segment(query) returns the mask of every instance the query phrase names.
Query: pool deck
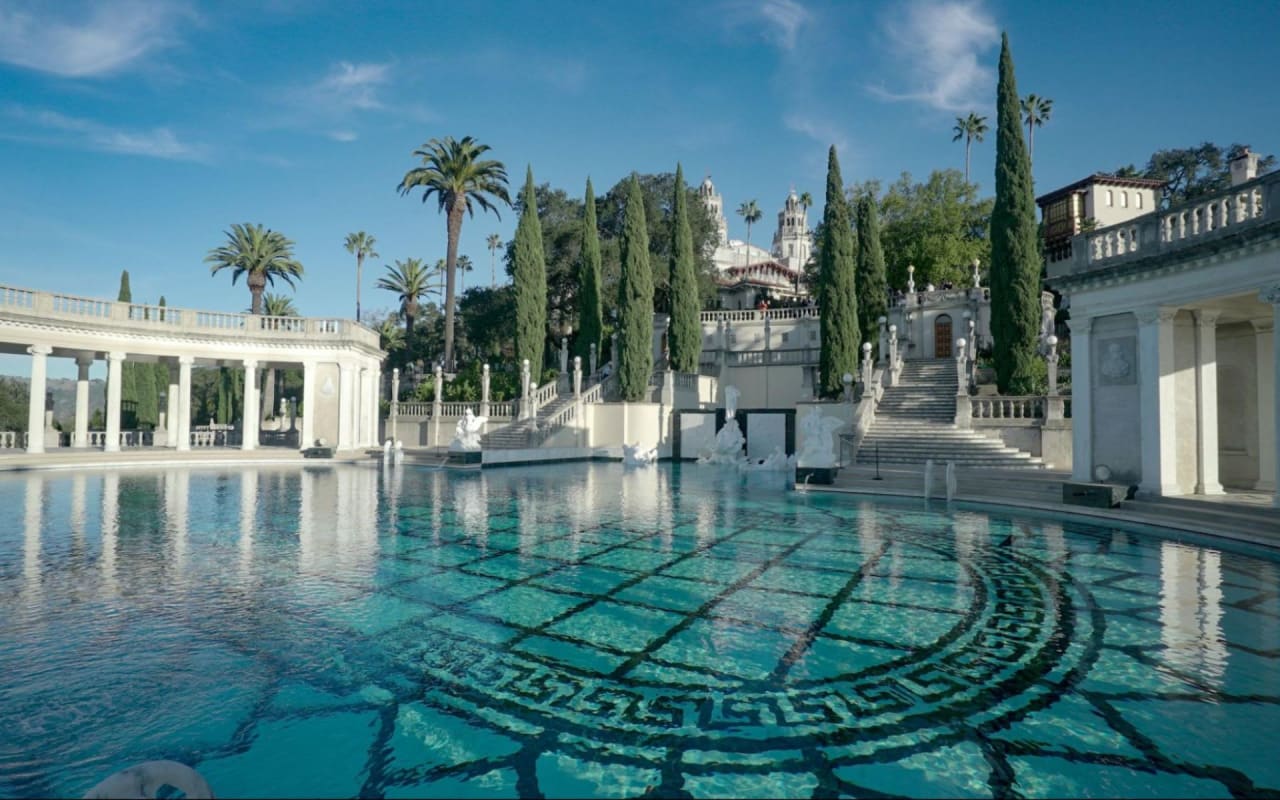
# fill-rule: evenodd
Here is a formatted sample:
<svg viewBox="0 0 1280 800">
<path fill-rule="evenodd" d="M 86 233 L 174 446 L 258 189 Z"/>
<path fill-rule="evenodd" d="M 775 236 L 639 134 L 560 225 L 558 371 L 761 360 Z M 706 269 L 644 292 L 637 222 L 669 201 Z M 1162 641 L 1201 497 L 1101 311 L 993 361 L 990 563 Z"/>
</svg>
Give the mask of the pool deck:
<svg viewBox="0 0 1280 800">
<path fill-rule="evenodd" d="M 1280 547 L 1280 511 L 1272 506 L 1272 493 L 1230 491 L 1218 496 L 1142 497 L 1124 501 L 1118 508 L 1104 509 L 1062 503 L 1062 484 L 1071 479 L 1069 472 L 1051 471 L 960 469 L 953 502 L 959 505 L 1005 505 L 1057 514 L 1069 514 L 1102 521 L 1131 523 L 1229 539 L 1247 544 L 1275 549 Z M 923 498 L 924 469 L 880 469 L 881 480 L 875 480 L 875 468 L 855 466 L 842 468 L 833 485 L 796 486 L 802 491 Z M 944 468 L 939 464 L 935 468 L 930 502 L 945 504 Z"/>
</svg>

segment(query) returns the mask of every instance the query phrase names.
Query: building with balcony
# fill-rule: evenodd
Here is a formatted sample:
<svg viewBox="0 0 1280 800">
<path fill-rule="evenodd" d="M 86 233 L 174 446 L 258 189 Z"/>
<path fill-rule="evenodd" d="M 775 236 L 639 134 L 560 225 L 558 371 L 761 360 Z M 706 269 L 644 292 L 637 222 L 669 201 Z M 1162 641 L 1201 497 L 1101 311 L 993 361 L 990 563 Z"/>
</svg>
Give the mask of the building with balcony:
<svg viewBox="0 0 1280 800">
<path fill-rule="evenodd" d="M 738 310 L 755 308 L 762 301 L 774 303 L 808 297 L 802 282 L 802 271 L 811 254 L 812 236 L 807 223 L 807 208 L 800 203 L 797 193 L 792 188 L 777 216 L 778 224 L 773 237 L 771 250 L 729 238 L 722 197 L 708 176 L 698 188 L 699 197 L 716 222 L 720 238 L 711 258 L 718 272 L 720 308 Z"/>
<path fill-rule="evenodd" d="M 1164 181 L 1133 177 L 1120 177 L 1098 173 L 1037 198 L 1043 225 L 1045 259 L 1052 262 L 1070 258 L 1072 238 L 1088 229 L 1118 224 L 1155 210 L 1161 198 Z"/>
</svg>

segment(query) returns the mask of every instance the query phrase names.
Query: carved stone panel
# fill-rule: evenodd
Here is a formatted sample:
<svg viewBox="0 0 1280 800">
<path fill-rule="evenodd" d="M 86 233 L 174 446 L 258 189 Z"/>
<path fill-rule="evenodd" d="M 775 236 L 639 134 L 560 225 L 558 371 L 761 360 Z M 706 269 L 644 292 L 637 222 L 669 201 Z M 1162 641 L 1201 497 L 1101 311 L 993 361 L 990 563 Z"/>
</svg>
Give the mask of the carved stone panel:
<svg viewBox="0 0 1280 800">
<path fill-rule="evenodd" d="M 1097 340 L 1096 344 L 1095 363 L 1097 364 L 1096 375 L 1099 386 L 1133 385 L 1136 381 L 1136 337 L 1127 336 Z"/>
</svg>

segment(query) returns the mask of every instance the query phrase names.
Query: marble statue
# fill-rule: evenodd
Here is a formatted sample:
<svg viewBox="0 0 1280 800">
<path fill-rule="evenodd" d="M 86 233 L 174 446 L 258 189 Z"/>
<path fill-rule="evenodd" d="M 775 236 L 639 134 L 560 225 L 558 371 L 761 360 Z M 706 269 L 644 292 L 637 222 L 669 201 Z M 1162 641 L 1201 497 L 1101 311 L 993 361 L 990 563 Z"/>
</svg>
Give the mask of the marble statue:
<svg viewBox="0 0 1280 800">
<path fill-rule="evenodd" d="M 835 450 L 835 431 L 846 423 L 836 417 L 827 417 L 814 405 L 801 420 L 800 426 L 804 436 L 804 444 L 798 456 L 798 462 L 807 467 L 829 468 L 836 466 L 837 458 Z"/>
<path fill-rule="evenodd" d="M 642 444 L 638 443 L 632 444 L 623 444 L 623 463 L 627 466 L 645 466 L 657 462 L 657 447 L 651 447 L 645 448 Z"/>
<path fill-rule="evenodd" d="M 734 386 L 730 385 L 726 385 L 724 389 L 726 417 L 726 419 L 731 419 L 735 418 L 740 391 Z"/>
<path fill-rule="evenodd" d="M 729 417 L 716 436 L 715 442 L 712 451 L 702 453 L 698 460 L 699 464 L 741 464 L 745 459 L 743 452 L 745 445 L 745 439 L 736 419 Z M 734 387 L 726 387 L 727 394 Z"/>
<path fill-rule="evenodd" d="M 741 466 L 742 470 L 786 472 L 795 469 L 797 459 L 795 455 L 788 457 L 781 447 L 775 447 L 773 452 L 767 457 L 758 461 L 744 461 Z"/>
<path fill-rule="evenodd" d="M 481 449 L 480 438 L 488 418 L 475 416 L 469 407 L 467 408 L 455 427 L 455 436 L 449 446 L 450 451 L 476 451 Z"/>
</svg>

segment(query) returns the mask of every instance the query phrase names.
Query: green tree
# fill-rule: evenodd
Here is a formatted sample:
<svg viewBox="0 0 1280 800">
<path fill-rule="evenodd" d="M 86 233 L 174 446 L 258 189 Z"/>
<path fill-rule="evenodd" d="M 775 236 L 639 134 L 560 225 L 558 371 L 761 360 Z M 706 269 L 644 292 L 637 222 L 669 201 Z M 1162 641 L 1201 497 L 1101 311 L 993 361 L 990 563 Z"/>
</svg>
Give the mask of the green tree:
<svg viewBox="0 0 1280 800">
<path fill-rule="evenodd" d="M 515 351 L 512 342 L 512 321 L 515 317 L 515 288 L 511 284 L 495 288 L 474 288 L 464 293 L 459 311 L 465 336 L 471 347 L 473 359 L 494 360 L 514 358 Z"/>
<path fill-rule="evenodd" d="M 159 389 L 156 383 L 156 373 L 153 364 L 145 363 L 138 363 L 133 365 L 134 392 L 136 393 L 135 418 L 135 426 L 141 430 L 153 430 L 158 423 L 158 395 Z"/>
<path fill-rule="evenodd" d="M 625 222 L 620 240 L 621 272 L 619 283 L 620 337 L 618 360 L 618 386 L 621 399 L 628 402 L 640 401 L 647 397 L 649 381 L 653 366 L 652 343 L 653 296 L 654 289 L 649 260 L 649 247 L 643 195 L 638 178 L 633 174 L 626 209 Z"/>
<path fill-rule="evenodd" d="M 159 361 L 151 367 L 157 395 L 157 409 L 167 414 L 167 404 L 166 400 L 170 384 L 170 371 L 169 364 L 164 361 Z M 160 320 L 165 321 L 167 303 L 163 294 L 158 301 Z M 173 442 L 168 444 L 173 447 Z"/>
<path fill-rule="evenodd" d="M 747 227 L 746 246 L 746 264 L 750 265 L 750 249 L 751 229 L 753 225 L 762 219 L 763 213 L 759 208 L 755 199 L 741 203 L 736 213 L 742 216 Z"/>
<path fill-rule="evenodd" d="M 458 244 L 464 213 L 473 217 L 475 207 L 498 214 L 496 200 L 510 205 L 506 167 L 499 161 L 482 158 L 491 148 L 467 136 L 460 140 L 450 138 L 430 140 L 412 154 L 422 159 L 423 165 L 407 172 L 397 188 L 403 196 L 416 188 L 423 188 L 423 203 L 434 195 L 438 203 L 438 210 L 445 212 L 447 228 L 447 282 L 444 303 L 444 364 L 453 365 L 455 275 Z"/>
<path fill-rule="evenodd" d="M 295 280 L 303 277 L 303 265 L 294 258 L 293 249 L 294 243 L 282 234 L 255 224 L 237 222 L 226 232 L 227 242 L 222 246 L 211 250 L 203 261 L 210 264 L 211 275 L 225 269 L 231 269 L 233 286 L 241 276 L 245 276 L 252 300 L 250 313 L 258 315 L 262 314 L 262 296 L 267 285 L 273 285 L 277 277 L 295 289 Z"/>
<path fill-rule="evenodd" d="M 1036 345 L 1040 322 L 1040 282 L 1041 264 L 1038 254 L 1037 227 L 1029 156 L 1022 140 L 1018 97 L 1007 33 L 1002 35 L 997 98 L 996 189 L 991 224 L 992 255 L 990 273 L 991 309 L 991 331 L 994 342 L 993 357 L 999 391 L 1004 394 L 1029 394 L 1034 390 L 1037 362 Z"/>
<path fill-rule="evenodd" d="M 19 379 L 7 376 L 0 376 L 0 431 L 12 431 L 20 434 L 27 431 L 29 405 L 29 384 L 25 383 Z"/>
<path fill-rule="evenodd" d="M 515 334 L 515 345 L 517 364 L 527 359 L 535 375 L 542 369 L 547 327 L 547 283 L 545 257 L 534 182 L 530 166 L 521 198 L 521 211 L 514 241 L 513 280 L 516 295 Z"/>
<path fill-rule="evenodd" d="M 1247 148 L 1242 144 L 1234 144 L 1225 148 L 1206 141 L 1197 146 L 1188 148 L 1163 149 L 1153 153 L 1141 171 L 1131 164 L 1115 171 L 1116 177 L 1141 177 L 1165 181 L 1163 202 L 1167 206 L 1223 191 L 1231 185 L 1230 161 Z M 1277 158 L 1273 155 L 1259 156 L 1258 175 L 1265 174 L 1275 168 Z"/>
<path fill-rule="evenodd" d="M 491 288 L 496 288 L 496 252 L 502 245 L 502 240 L 499 234 L 495 233 L 489 235 L 486 240 L 486 244 L 491 254 Z"/>
<path fill-rule="evenodd" d="M 1028 131 L 1027 147 L 1029 164 L 1033 159 L 1033 146 L 1034 128 L 1043 126 L 1051 117 L 1053 101 L 1047 98 L 1043 98 L 1035 94 L 1030 94 L 1020 102 L 1020 106 Z"/>
<path fill-rule="evenodd" d="M 356 256 L 357 264 L 356 307 L 356 322 L 361 321 L 361 302 L 362 269 L 363 261 L 367 258 L 378 258 L 380 254 L 376 253 L 376 238 L 363 231 L 348 234 L 345 240 L 345 246 L 348 251 Z"/>
<path fill-rule="evenodd" d="M 671 317 L 668 346 L 671 368 L 677 372 L 694 373 L 698 371 L 702 339 L 699 296 L 691 230 L 688 221 L 688 194 L 683 178 L 682 167 L 678 163 L 672 202 L 673 245 L 670 268 L 671 282 Z"/>
<path fill-rule="evenodd" d="M 413 347 L 415 332 L 415 325 L 419 312 L 421 299 L 433 293 L 431 282 L 436 272 L 425 267 L 422 259 L 416 258 L 395 261 L 395 266 L 384 265 L 387 273 L 377 281 L 376 287 L 395 293 L 398 298 L 400 315 L 405 320 L 406 338 L 406 346 Z"/>
<path fill-rule="evenodd" d="M 971 111 L 967 117 L 956 117 L 956 124 L 953 128 L 953 141 L 965 140 L 965 170 L 964 174 L 965 182 L 969 183 L 970 173 L 970 162 L 971 142 L 976 141 L 981 143 L 989 129 L 986 122 L 987 117 L 978 115 Z"/>
<path fill-rule="evenodd" d="M 935 170 L 924 183 L 915 182 L 909 173 L 904 173 L 882 196 L 878 181 L 870 181 L 854 186 L 850 201 L 855 202 L 863 196 L 879 197 L 879 220 L 888 284 L 903 288 L 907 280 L 908 264 L 916 267 L 915 278 L 917 285 L 953 283 L 964 286 L 970 279 L 970 265 L 975 258 L 986 265 L 990 259 L 989 235 L 992 198 L 979 200 L 975 183 L 966 182 L 958 169 Z"/>
<path fill-rule="evenodd" d="M 582 358 L 585 368 L 589 369 L 590 346 L 595 345 L 597 356 L 602 355 L 603 319 L 601 258 L 595 199 L 592 183 L 588 177 L 584 197 L 584 211 L 581 232 L 581 251 L 579 267 L 579 286 L 577 354 Z"/>
<path fill-rule="evenodd" d="M 856 210 L 856 272 L 855 283 L 857 291 L 860 328 L 862 341 L 877 343 L 879 334 L 879 318 L 887 313 L 888 303 L 887 285 L 884 255 L 882 250 L 877 205 L 874 198 L 865 196 L 859 199 Z"/>
<path fill-rule="evenodd" d="M 138 367 L 136 363 L 126 359 L 121 365 L 120 370 L 121 396 L 121 428 L 125 430 L 131 430 L 136 428 L 138 423 L 137 415 L 138 399 L 137 378 L 136 373 Z M 129 275 L 127 270 L 122 270 L 117 300 L 122 303 L 130 304 L 132 299 Z"/>
<path fill-rule="evenodd" d="M 822 397 L 835 398 L 840 396 L 843 388 L 842 377 L 845 373 L 856 374 L 859 360 L 860 333 L 855 281 L 854 244 L 836 149 L 833 144 L 830 149 L 825 203 L 819 252 L 818 298 L 821 305 L 820 328 L 821 344 L 819 364 L 820 376 L 819 392 Z"/>
</svg>

